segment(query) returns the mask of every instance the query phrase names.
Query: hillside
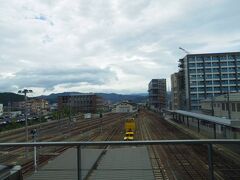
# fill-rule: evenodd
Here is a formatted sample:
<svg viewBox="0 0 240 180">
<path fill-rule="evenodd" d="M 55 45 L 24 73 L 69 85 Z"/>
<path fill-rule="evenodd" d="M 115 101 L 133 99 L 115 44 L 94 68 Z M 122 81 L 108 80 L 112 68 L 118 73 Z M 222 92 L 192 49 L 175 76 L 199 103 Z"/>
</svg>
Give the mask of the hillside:
<svg viewBox="0 0 240 180">
<path fill-rule="evenodd" d="M 112 93 L 96 93 L 96 94 L 104 99 L 104 100 L 109 101 L 112 103 L 114 103 L 126 100 L 131 101 L 135 103 L 145 102 L 147 98 L 147 94 L 133 94 L 127 95 Z M 13 93 L 0 93 L 0 104 L 4 104 L 5 107 L 10 101 L 10 103 L 14 102 L 23 101 L 25 96 L 17 94 Z M 81 94 L 83 93 L 75 92 L 62 92 L 64 93 L 49 94 L 51 95 L 38 96 L 38 98 L 42 98 L 50 102 L 50 104 L 55 103 L 57 103 L 57 97 L 61 95 L 66 95 L 74 93 L 75 94 Z"/>
<path fill-rule="evenodd" d="M 106 93 L 96 93 L 96 94 L 104 99 L 104 100 L 109 101 L 112 103 L 120 102 L 121 101 L 128 100 L 136 103 L 145 102 L 147 98 L 147 94 L 136 94 L 126 95 L 111 93 L 110 94 Z M 66 95 L 74 93 L 75 94 L 81 94 L 83 93 L 75 92 L 65 92 L 63 93 L 51 94 L 47 96 L 39 96 L 42 98 L 47 100 L 51 103 L 56 103 L 57 101 L 57 97 L 61 95 Z"/>
</svg>

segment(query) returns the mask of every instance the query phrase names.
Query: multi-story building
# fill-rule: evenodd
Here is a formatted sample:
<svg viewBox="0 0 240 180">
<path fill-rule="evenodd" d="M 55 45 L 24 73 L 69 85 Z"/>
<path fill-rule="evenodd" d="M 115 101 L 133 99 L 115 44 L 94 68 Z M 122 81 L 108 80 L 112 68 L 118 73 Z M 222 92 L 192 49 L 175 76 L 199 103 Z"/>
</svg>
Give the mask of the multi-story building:
<svg viewBox="0 0 240 180">
<path fill-rule="evenodd" d="M 228 52 L 226 53 L 218 53 L 196 54 L 190 54 L 186 55 L 183 59 L 180 59 L 180 63 L 184 70 L 185 91 L 186 99 L 186 105 L 187 109 L 192 110 L 200 110 L 200 101 L 207 98 L 211 98 L 225 93 L 236 92 L 240 92 L 240 52 Z"/>
<path fill-rule="evenodd" d="M 0 104 L 0 116 L 2 116 L 3 112 L 3 104 Z"/>
<path fill-rule="evenodd" d="M 166 79 L 152 79 L 149 84 L 148 86 L 149 98 L 149 102 L 148 102 L 151 108 L 157 110 L 161 110 L 162 108 L 166 108 Z"/>
<path fill-rule="evenodd" d="M 231 94 L 226 94 L 222 95 L 212 98 L 208 98 L 204 100 L 201 101 L 201 109 L 203 113 L 220 117 L 225 117 L 231 119 L 235 119 L 240 120 L 240 93 L 229 93 Z"/>
<path fill-rule="evenodd" d="M 26 108 L 28 112 L 28 113 L 33 114 L 47 114 L 47 113 L 49 110 L 49 105 L 48 101 L 47 101 L 43 99 L 36 98 L 32 99 L 28 99 L 26 102 Z M 13 110 L 19 110 L 24 111 L 25 109 L 25 101 L 22 101 L 18 102 L 13 102 L 12 107 Z"/>
<path fill-rule="evenodd" d="M 102 98 L 101 98 L 95 94 L 89 93 L 87 94 L 74 94 L 59 96 L 58 99 L 58 107 L 59 111 L 61 111 L 65 109 L 68 109 L 72 111 L 73 112 L 92 113 L 95 113 L 99 111 L 102 111 Z"/>
<path fill-rule="evenodd" d="M 184 110 L 185 108 L 184 104 L 185 102 L 184 98 L 185 94 L 184 89 L 185 86 L 184 81 L 184 75 L 183 71 L 179 71 L 178 73 L 175 73 L 171 75 L 171 109 L 175 110 L 180 109 Z"/>
</svg>

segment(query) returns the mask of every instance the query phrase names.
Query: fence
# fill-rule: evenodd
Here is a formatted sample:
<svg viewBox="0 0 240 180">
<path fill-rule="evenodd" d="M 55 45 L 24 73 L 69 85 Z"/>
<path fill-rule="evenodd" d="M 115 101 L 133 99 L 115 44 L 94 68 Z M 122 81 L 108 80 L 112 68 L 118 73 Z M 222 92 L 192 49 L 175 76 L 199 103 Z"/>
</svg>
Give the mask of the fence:
<svg viewBox="0 0 240 180">
<path fill-rule="evenodd" d="M 22 143 L 0 143 L 0 148 L 7 147 L 30 147 L 51 146 L 59 146 L 76 147 L 77 149 L 77 160 L 78 180 L 82 179 L 81 170 L 81 148 L 85 146 L 118 146 L 116 145 L 125 146 L 148 145 L 177 145 L 181 144 L 190 145 L 207 145 L 208 147 L 208 163 L 209 179 L 214 179 L 213 158 L 212 151 L 213 153 L 213 145 L 222 144 L 235 144 L 240 145 L 240 140 L 236 139 L 230 139 L 226 140 L 218 139 L 210 139 L 206 140 L 162 140 L 140 141 L 110 141 L 106 141 L 84 142 L 44 142 Z"/>
</svg>

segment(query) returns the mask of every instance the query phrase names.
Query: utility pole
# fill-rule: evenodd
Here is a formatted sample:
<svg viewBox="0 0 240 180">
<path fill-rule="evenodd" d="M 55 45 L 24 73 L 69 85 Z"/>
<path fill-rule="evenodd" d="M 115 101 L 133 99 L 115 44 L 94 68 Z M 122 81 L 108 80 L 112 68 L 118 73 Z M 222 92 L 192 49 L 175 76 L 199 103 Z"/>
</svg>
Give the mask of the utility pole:
<svg viewBox="0 0 240 180">
<path fill-rule="evenodd" d="M 45 107 L 44 100 L 42 99 L 40 99 L 40 106 L 39 119 L 39 124 L 38 137 L 40 137 L 41 130 L 41 126 L 43 114 L 43 109 L 45 109 Z"/>
<path fill-rule="evenodd" d="M 227 96 L 227 100 L 228 114 L 228 118 L 231 119 L 230 105 L 229 91 L 228 90 Z"/>
<path fill-rule="evenodd" d="M 71 113 L 72 109 L 72 100 L 70 95 L 69 98 L 69 127 L 71 127 L 72 115 L 72 111 Z"/>
<path fill-rule="evenodd" d="M 211 105 L 212 111 L 211 110 L 211 115 L 214 116 L 214 94 L 212 97 Z"/>
<path fill-rule="evenodd" d="M 37 150 L 35 145 L 34 147 L 34 167 L 35 173 L 37 170 Z M 38 130 L 34 129 L 31 131 L 33 141 L 35 144 L 36 141 L 37 131 Z"/>
<path fill-rule="evenodd" d="M 25 113 L 24 111 L 25 119 L 25 130 L 26 142 L 28 142 L 28 127 L 27 112 L 27 95 L 28 93 L 32 93 L 34 91 L 26 89 L 25 89 L 23 90 L 19 90 L 18 93 L 23 94 L 24 94 L 25 104 L 24 109 L 25 107 Z M 27 159 L 28 156 L 28 147 L 25 148 L 26 152 L 25 155 Z"/>
<path fill-rule="evenodd" d="M 103 123 L 102 116 L 103 116 L 101 111 L 100 116 L 100 134 L 102 134 L 103 129 L 102 125 L 103 127 Z"/>
<path fill-rule="evenodd" d="M 230 97 L 229 93 L 229 89 L 228 91 L 224 96 L 224 98 L 227 98 L 227 102 L 226 105 L 228 106 L 226 106 L 228 113 L 228 119 L 231 119 L 230 104 L 230 99 L 229 95 Z"/>
</svg>

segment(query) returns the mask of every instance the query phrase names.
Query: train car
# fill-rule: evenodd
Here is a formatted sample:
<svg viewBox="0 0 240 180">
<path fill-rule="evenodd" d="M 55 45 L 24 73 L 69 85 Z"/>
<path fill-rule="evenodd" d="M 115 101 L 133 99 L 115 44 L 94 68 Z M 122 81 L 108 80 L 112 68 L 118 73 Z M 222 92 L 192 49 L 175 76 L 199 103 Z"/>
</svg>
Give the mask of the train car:
<svg viewBox="0 0 240 180">
<path fill-rule="evenodd" d="M 134 132 L 126 132 L 124 137 L 124 141 L 130 141 L 134 140 Z"/>
<path fill-rule="evenodd" d="M 135 125 L 135 121 L 134 118 L 128 118 L 127 120 L 126 118 L 125 127 L 125 132 L 124 141 L 129 141 L 134 140 Z"/>
</svg>

